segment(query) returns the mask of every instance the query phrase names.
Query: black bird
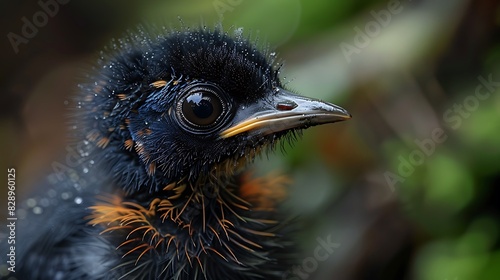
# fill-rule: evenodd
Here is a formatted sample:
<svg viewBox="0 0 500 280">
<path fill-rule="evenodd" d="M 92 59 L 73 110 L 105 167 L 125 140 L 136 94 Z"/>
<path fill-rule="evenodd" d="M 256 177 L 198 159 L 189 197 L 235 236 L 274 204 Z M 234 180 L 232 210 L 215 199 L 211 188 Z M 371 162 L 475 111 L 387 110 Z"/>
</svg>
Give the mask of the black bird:
<svg viewBox="0 0 500 280">
<path fill-rule="evenodd" d="M 278 77 L 279 68 L 272 53 L 262 52 L 240 35 L 229 35 L 219 28 L 190 30 L 186 28 L 161 35 L 151 34 L 143 30 L 111 45 L 110 49 L 101 55 L 87 82 L 81 85 L 76 101 L 75 129 L 81 140 L 76 145 L 80 164 L 77 169 L 66 169 L 53 176 L 41 190 L 42 194 L 30 199 L 19 222 L 16 254 L 17 264 L 15 276 L 20 279 L 283 279 L 285 273 L 293 264 L 293 244 L 289 228 L 284 221 L 287 216 L 276 209 L 283 199 L 288 178 L 274 175 L 253 179 L 244 169 L 260 151 L 271 150 L 281 139 L 295 138 L 296 132 L 311 126 L 350 119 L 350 114 L 338 106 L 318 100 L 296 95 L 284 89 Z M 53 180 L 62 174 L 66 175 L 64 180 Z"/>
</svg>

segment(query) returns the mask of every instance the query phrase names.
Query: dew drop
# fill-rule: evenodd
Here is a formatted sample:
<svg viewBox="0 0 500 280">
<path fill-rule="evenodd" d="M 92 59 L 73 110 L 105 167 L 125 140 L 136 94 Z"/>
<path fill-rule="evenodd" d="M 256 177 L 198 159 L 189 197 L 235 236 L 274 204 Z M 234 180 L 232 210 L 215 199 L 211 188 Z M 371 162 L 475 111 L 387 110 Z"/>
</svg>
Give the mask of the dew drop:
<svg viewBox="0 0 500 280">
<path fill-rule="evenodd" d="M 38 207 L 34 207 L 33 209 L 33 213 L 36 214 L 41 214 L 43 212 L 42 208 L 37 206 Z"/>
<path fill-rule="evenodd" d="M 234 36 L 238 38 L 242 36 L 243 34 L 243 27 L 238 27 L 240 28 L 236 28 L 234 31 Z"/>
<path fill-rule="evenodd" d="M 35 207 L 37 203 L 35 199 L 31 198 L 29 199 L 28 199 L 26 203 L 27 203 L 27 206 L 31 208 Z"/>
<path fill-rule="evenodd" d="M 67 192 L 63 192 L 65 193 L 61 193 L 61 198 L 64 200 L 66 200 L 70 198 L 71 196 L 71 194 Z"/>
<path fill-rule="evenodd" d="M 77 204 L 81 204 L 83 201 L 84 200 L 80 197 L 75 197 L 74 202 Z"/>
</svg>

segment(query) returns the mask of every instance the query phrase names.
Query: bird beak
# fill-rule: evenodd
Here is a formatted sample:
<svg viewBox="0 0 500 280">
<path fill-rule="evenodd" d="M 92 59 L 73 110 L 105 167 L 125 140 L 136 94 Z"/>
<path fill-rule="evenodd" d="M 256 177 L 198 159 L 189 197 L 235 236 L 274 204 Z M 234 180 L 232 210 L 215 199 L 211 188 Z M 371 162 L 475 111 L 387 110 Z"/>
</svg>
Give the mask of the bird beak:
<svg viewBox="0 0 500 280">
<path fill-rule="evenodd" d="M 267 97 L 260 100 L 256 103 L 243 107 L 238 108 L 234 119 L 232 125 L 220 133 L 221 138 L 228 138 L 246 132 L 261 135 L 265 135 L 296 128 L 306 128 L 311 126 L 342 121 L 350 119 L 351 115 L 344 109 L 339 106 L 319 100 L 296 95 L 282 89 L 277 89 L 279 90 Z"/>
</svg>

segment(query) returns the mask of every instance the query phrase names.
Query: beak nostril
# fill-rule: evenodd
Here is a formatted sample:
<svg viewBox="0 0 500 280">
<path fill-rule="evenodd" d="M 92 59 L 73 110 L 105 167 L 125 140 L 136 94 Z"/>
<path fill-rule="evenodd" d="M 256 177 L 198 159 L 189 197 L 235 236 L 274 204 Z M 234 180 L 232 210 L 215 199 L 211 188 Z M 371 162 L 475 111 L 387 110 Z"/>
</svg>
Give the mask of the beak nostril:
<svg viewBox="0 0 500 280">
<path fill-rule="evenodd" d="M 295 102 L 291 101 L 287 101 L 285 102 L 281 102 L 277 103 L 276 108 L 277 110 L 282 111 L 288 111 L 292 110 L 298 106 Z"/>
</svg>

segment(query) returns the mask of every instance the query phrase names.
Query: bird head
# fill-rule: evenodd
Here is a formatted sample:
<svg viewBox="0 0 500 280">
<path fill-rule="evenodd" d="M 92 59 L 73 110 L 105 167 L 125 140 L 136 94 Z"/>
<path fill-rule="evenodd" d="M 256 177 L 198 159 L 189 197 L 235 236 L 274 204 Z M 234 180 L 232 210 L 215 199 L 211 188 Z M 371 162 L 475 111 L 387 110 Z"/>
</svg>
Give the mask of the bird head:
<svg viewBox="0 0 500 280">
<path fill-rule="evenodd" d="M 231 175 L 253 158 L 265 147 L 272 147 L 281 139 L 307 127 L 350 119 L 350 114 L 339 106 L 318 100 L 297 95 L 285 89 L 280 82 L 274 56 L 260 51 L 246 39 L 240 36 L 233 37 L 219 30 L 200 29 L 172 32 L 165 36 L 152 36 L 141 32 L 113 44 L 111 54 L 102 54 L 91 78 L 91 83 L 83 84 L 80 104 L 86 141 L 95 147 L 91 157 L 96 158 L 127 192 L 142 191 L 154 192 L 160 190 L 168 184 L 185 180 L 192 182 Z"/>
</svg>

